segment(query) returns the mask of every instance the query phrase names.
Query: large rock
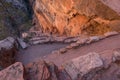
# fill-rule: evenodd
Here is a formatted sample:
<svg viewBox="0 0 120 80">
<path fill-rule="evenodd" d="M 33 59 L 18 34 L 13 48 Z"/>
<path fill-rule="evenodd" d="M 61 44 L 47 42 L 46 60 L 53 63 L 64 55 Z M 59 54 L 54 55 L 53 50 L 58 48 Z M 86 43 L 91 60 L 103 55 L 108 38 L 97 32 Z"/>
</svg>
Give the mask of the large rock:
<svg viewBox="0 0 120 80">
<path fill-rule="evenodd" d="M 102 0 L 67 0 L 60 0 L 62 1 L 56 0 L 51 0 L 53 1 L 45 0 L 36 0 L 35 3 L 34 7 L 34 11 L 36 16 L 37 21 L 36 23 L 40 25 L 40 30 L 42 30 L 45 34 L 45 32 L 50 33 L 56 34 L 59 35 L 76 36 L 83 33 L 91 34 L 93 35 L 98 34 L 102 34 L 106 32 L 111 31 L 111 25 L 108 25 L 112 22 L 110 21 L 116 21 L 116 20 L 120 21 L 120 16 L 116 10 L 117 9 L 120 7 L 118 3 L 120 3 L 120 1 L 118 0 L 116 1 L 109 1 L 110 4 L 109 3 L 108 5 L 106 1 Z M 114 5 L 113 6 L 109 5 L 113 2 Z M 115 5 L 116 3 L 118 5 Z M 118 22 L 117 24 L 119 24 Z"/>
<path fill-rule="evenodd" d="M 51 63 L 46 63 L 45 61 L 39 60 L 41 61 L 37 61 L 29 64 L 25 67 L 26 73 L 25 72 L 26 76 L 25 79 L 28 80 L 71 80 L 71 79 L 68 73 L 63 69 L 62 68 L 60 69 L 53 63 L 49 62 Z"/>
<path fill-rule="evenodd" d="M 1 71 L 0 72 L 0 80 L 24 80 L 23 76 L 24 72 L 23 66 L 22 63 L 18 62 L 17 62 L 16 63 L 12 65 Z"/>
<path fill-rule="evenodd" d="M 37 61 L 39 62 L 34 62 L 27 65 L 26 68 L 26 80 L 49 80 L 50 78 L 50 73 L 46 62 L 42 61 Z"/>
<path fill-rule="evenodd" d="M 49 79 L 54 80 L 58 80 L 58 67 L 53 63 L 49 63 L 48 68 L 50 72 L 51 76 L 51 78 Z"/>
<path fill-rule="evenodd" d="M 91 79 L 94 74 L 95 76 L 96 71 L 100 70 L 103 66 L 103 63 L 99 55 L 98 54 L 93 52 L 94 53 L 90 53 L 86 55 L 82 56 L 79 57 L 72 60 L 68 62 L 63 65 L 68 74 L 71 76 L 72 80 L 76 80 L 86 77 L 86 79 L 92 80 Z"/>
</svg>

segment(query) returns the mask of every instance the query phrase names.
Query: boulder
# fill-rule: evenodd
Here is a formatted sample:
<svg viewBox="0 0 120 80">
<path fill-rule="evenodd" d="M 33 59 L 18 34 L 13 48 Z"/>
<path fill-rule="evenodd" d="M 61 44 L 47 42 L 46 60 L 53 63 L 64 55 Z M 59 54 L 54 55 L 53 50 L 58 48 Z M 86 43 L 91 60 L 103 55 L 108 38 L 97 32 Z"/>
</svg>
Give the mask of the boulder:
<svg viewBox="0 0 120 80">
<path fill-rule="evenodd" d="M 51 76 L 51 78 L 49 79 L 54 80 L 58 80 L 58 75 L 59 71 L 57 66 L 53 63 L 48 63 L 48 68 L 50 72 Z"/>
<path fill-rule="evenodd" d="M 23 76 L 24 72 L 23 66 L 22 63 L 18 62 L 17 62 L 16 63 L 12 65 L 1 71 L 0 72 L 0 80 L 24 80 Z"/>
<path fill-rule="evenodd" d="M 25 80 L 71 80 L 71 79 L 68 73 L 62 68 L 62 69 L 57 67 L 54 63 L 51 62 L 47 63 L 45 61 L 39 60 L 41 61 L 38 61 L 31 63 L 27 65 L 26 65 L 25 69 L 26 71 L 25 75 L 26 74 Z"/>
<path fill-rule="evenodd" d="M 46 62 L 41 60 L 41 61 L 34 62 L 27 65 L 26 64 L 25 70 L 26 68 L 26 80 L 50 80 L 50 75 L 51 77 L 50 72 L 48 68 L 48 66 Z"/>
<path fill-rule="evenodd" d="M 96 71 L 100 70 L 103 66 L 103 63 L 101 57 L 97 54 L 99 53 L 92 52 L 94 53 L 88 53 L 87 55 L 81 56 L 77 58 L 73 59 L 70 61 L 64 64 L 63 65 L 67 73 L 71 76 L 72 80 L 76 80 L 80 79 L 84 77 L 89 78 L 91 78 L 96 72 Z M 92 79 L 88 79 L 90 80 Z"/>
</svg>

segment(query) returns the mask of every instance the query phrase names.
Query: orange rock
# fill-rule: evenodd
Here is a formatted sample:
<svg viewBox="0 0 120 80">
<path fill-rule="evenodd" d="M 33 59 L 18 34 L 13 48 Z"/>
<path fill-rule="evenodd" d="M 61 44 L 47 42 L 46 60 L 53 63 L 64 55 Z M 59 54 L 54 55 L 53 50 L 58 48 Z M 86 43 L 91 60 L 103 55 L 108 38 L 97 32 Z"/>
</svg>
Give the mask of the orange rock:
<svg viewBox="0 0 120 80">
<path fill-rule="evenodd" d="M 38 23 L 36 24 L 40 24 L 41 30 L 45 33 L 50 33 L 55 34 L 61 36 L 65 35 L 66 36 L 76 36 L 83 33 L 81 32 L 84 32 L 90 34 L 89 32 L 92 31 L 91 29 L 92 27 L 93 29 L 92 25 L 93 26 L 97 29 L 94 29 L 93 31 L 94 33 L 94 30 L 97 31 L 98 27 L 96 27 L 96 24 L 92 23 L 94 24 L 87 25 L 88 29 L 88 31 L 87 31 L 82 28 L 87 26 L 85 25 L 89 23 L 92 21 L 96 20 L 96 23 L 97 21 L 99 27 L 105 27 L 105 28 L 111 26 L 109 25 L 112 19 L 113 20 L 120 20 L 120 16 L 116 10 L 115 10 L 110 7 L 107 6 L 109 5 L 104 4 L 103 0 L 70 0 L 37 0 L 35 1 L 34 10 L 35 14 L 37 19 L 38 19 Z M 102 34 L 106 32 L 107 30 L 106 31 L 102 31 L 103 29 L 103 28 L 98 32 L 95 32 L 97 35 L 100 31 L 101 33 L 99 34 Z M 119 6 L 116 6 L 118 10 L 119 8 Z M 103 24 L 104 22 L 104 26 Z"/>
<path fill-rule="evenodd" d="M 69 26 L 68 24 L 67 28 L 72 30 L 69 31 L 71 31 L 70 34 L 70 35 L 75 36 L 82 33 L 81 32 L 81 31 L 84 25 L 87 23 L 88 19 L 87 17 L 80 15 L 76 15 L 76 16 L 72 18 L 69 22 Z"/>
</svg>

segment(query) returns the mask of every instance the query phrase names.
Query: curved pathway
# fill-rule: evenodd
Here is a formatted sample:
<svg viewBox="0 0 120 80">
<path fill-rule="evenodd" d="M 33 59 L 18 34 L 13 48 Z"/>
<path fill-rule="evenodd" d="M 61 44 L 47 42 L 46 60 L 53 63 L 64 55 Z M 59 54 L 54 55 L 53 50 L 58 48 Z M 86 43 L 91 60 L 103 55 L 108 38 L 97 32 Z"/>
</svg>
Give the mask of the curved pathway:
<svg viewBox="0 0 120 80">
<path fill-rule="evenodd" d="M 50 54 L 50 52 L 63 47 L 67 46 L 69 44 L 60 44 L 56 43 L 52 44 L 48 44 L 33 46 L 24 51 L 21 51 L 23 52 L 19 55 L 18 60 L 19 61 L 24 62 L 22 63 L 26 64 L 33 61 L 41 59 L 43 59 L 47 61 L 53 62 L 57 65 L 59 66 L 65 62 L 70 60 L 79 56 L 84 55 L 90 52 L 96 52 L 100 53 L 104 51 L 111 50 L 118 48 L 120 48 L 120 34 L 118 35 L 109 37 L 94 43 L 87 45 L 85 45 L 76 49 L 72 49 L 68 51 L 64 54 Z"/>
<path fill-rule="evenodd" d="M 19 61 L 23 63 L 23 64 L 27 64 L 27 63 L 35 61 L 35 60 L 40 58 L 41 57 L 45 57 L 43 56 L 50 54 L 52 51 L 56 50 L 60 50 L 59 49 L 64 47 L 68 45 L 69 44 L 55 43 L 49 44 L 51 43 L 47 44 L 43 44 L 39 45 L 31 46 L 24 50 L 20 50 L 16 57 L 17 61 Z"/>
</svg>

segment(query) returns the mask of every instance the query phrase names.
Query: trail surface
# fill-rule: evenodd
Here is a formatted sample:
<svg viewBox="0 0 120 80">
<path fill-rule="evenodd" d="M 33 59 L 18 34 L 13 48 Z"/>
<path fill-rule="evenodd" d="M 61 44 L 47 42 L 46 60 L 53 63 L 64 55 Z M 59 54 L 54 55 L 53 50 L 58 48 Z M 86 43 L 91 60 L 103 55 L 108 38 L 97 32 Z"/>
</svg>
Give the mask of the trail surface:
<svg viewBox="0 0 120 80">
<path fill-rule="evenodd" d="M 68 51 L 64 54 L 51 54 L 52 51 L 59 49 L 68 45 L 69 44 L 60 44 L 56 43 L 52 44 L 48 44 L 38 45 L 30 47 L 29 48 L 25 50 L 20 52 L 18 59 L 18 61 L 20 61 L 24 63 L 25 64 L 30 63 L 28 62 L 33 62 L 33 61 L 41 59 L 41 58 L 47 61 L 51 61 L 55 63 L 55 64 L 59 66 L 65 62 L 69 61 L 70 60 L 79 56 L 84 55 L 90 52 L 96 52 L 100 53 L 104 51 L 107 51 L 107 49 L 109 53 L 109 50 L 114 50 L 112 49 L 120 48 L 120 35 L 115 35 L 117 36 L 112 36 L 107 38 L 91 44 L 87 45 L 85 45 L 76 49 L 72 49 Z"/>
</svg>

